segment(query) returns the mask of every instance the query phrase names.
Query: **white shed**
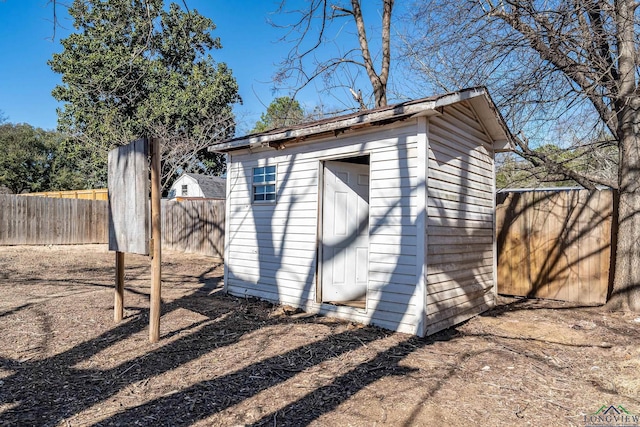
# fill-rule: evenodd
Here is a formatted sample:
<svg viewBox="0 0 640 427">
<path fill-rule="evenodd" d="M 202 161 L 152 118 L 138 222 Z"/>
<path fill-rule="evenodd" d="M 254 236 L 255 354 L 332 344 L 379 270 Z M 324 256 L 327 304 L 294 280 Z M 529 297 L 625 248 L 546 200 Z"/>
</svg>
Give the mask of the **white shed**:
<svg viewBox="0 0 640 427">
<path fill-rule="evenodd" d="M 302 309 L 422 336 L 459 323 L 494 306 L 496 294 L 496 254 L 494 232 L 494 153 L 511 147 L 512 137 L 484 87 L 471 89 L 229 140 L 213 146 L 209 150 L 228 154 L 225 256 L 225 290 L 236 296 L 253 296 Z"/>
</svg>

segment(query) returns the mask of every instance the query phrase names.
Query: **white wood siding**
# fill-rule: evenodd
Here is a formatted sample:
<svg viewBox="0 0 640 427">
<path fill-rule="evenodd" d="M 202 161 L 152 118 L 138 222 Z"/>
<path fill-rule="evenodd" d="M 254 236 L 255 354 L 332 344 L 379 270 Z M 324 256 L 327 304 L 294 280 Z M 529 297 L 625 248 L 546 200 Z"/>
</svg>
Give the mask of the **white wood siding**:
<svg viewBox="0 0 640 427">
<path fill-rule="evenodd" d="M 467 101 L 444 108 L 441 115 L 407 120 L 382 127 L 350 131 L 338 136 L 288 144 L 286 149 L 279 151 L 269 148 L 233 152 L 228 171 L 228 189 L 225 287 L 231 294 L 242 296 L 249 295 L 318 312 L 408 333 L 429 334 L 462 321 L 491 307 L 495 303 L 494 198 L 494 169 L 492 144 Z M 370 155 L 369 266 L 365 309 L 320 303 L 317 293 L 318 232 L 323 161 L 362 155 Z M 252 168 L 274 164 L 277 169 L 277 203 L 252 203 Z"/>
<path fill-rule="evenodd" d="M 174 182 L 170 191 L 171 198 L 178 197 L 205 197 L 200 186 L 196 180 L 186 175 L 183 175 Z M 187 194 L 182 194 L 182 188 L 183 184 L 187 186 Z"/>
<path fill-rule="evenodd" d="M 446 107 L 442 115 L 430 118 L 428 141 L 428 152 L 427 253 L 426 257 L 427 267 L 427 333 L 430 334 L 460 322 L 491 307 L 495 303 L 494 284 L 494 244 L 493 231 L 494 209 L 493 184 L 493 145 L 467 102 Z"/>
<path fill-rule="evenodd" d="M 418 292 L 418 266 L 423 264 L 423 258 L 416 258 L 416 250 L 418 230 L 416 226 L 418 172 L 417 127 L 415 119 L 404 123 L 307 143 L 292 144 L 282 152 L 269 149 L 259 152 L 234 152 L 228 172 L 229 186 L 227 232 L 227 263 L 226 288 L 233 295 L 251 295 L 278 302 L 409 333 L 417 333 L 423 310 L 424 293 Z M 366 309 L 321 304 L 316 301 L 316 289 L 319 180 L 322 170 L 322 160 L 370 154 L 369 286 L 367 292 Z M 251 204 L 252 168 L 265 165 L 277 165 L 277 203 Z"/>
</svg>

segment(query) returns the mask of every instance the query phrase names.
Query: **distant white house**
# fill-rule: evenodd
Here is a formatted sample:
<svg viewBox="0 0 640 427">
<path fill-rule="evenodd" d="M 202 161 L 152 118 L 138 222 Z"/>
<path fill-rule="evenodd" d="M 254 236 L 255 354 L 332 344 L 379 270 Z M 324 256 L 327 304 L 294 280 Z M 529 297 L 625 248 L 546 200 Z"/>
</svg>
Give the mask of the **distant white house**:
<svg viewBox="0 0 640 427">
<path fill-rule="evenodd" d="M 222 199 L 226 199 L 226 183 L 225 178 L 205 175 L 192 173 L 183 173 L 173 184 L 169 192 L 168 199 L 185 198 L 197 198 Z"/>
</svg>

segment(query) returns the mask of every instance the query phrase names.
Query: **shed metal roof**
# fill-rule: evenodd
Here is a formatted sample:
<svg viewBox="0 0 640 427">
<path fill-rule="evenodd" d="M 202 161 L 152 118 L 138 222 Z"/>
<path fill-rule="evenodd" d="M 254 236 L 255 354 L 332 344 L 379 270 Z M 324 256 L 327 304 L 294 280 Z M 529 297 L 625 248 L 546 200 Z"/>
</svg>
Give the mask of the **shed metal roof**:
<svg viewBox="0 0 640 427">
<path fill-rule="evenodd" d="M 209 147 L 208 151 L 219 152 L 227 152 L 240 149 L 259 147 L 285 148 L 285 144 L 291 142 L 299 142 L 314 137 L 333 134 L 338 135 L 344 131 L 372 126 L 379 126 L 414 117 L 438 115 L 443 107 L 467 100 L 471 103 L 472 107 L 494 144 L 495 151 L 509 151 L 513 145 L 513 137 L 487 91 L 485 87 L 475 87 L 445 94 L 409 101 L 402 103 L 330 118 L 289 127 L 275 129 L 260 133 L 252 134 L 227 140 Z"/>
</svg>

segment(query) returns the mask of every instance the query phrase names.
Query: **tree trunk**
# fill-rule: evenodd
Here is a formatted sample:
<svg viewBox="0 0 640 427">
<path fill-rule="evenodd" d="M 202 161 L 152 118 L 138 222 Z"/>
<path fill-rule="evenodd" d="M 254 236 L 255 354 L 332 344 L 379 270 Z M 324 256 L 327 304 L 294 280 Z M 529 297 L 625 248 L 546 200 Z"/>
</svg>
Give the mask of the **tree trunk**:
<svg viewBox="0 0 640 427">
<path fill-rule="evenodd" d="M 640 311 L 640 162 L 640 97 L 634 96 L 627 99 L 627 105 L 622 108 L 619 117 L 620 156 L 619 161 L 619 200 L 617 212 L 617 231 L 615 264 L 613 288 L 608 305 L 611 309 Z"/>
<path fill-rule="evenodd" d="M 383 107 L 387 106 L 386 84 L 382 83 L 379 79 L 377 80 L 372 79 L 371 82 L 372 83 L 375 102 L 375 108 Z"/>
<path fill-rule="evenodd" d="M 617 82 L 618 96 L 613 104 L 618 118 L 616 129 L 619 145 L 619 166 L 618 170 L 619 196 L 617 215 L 616 239 L 614 281 L 609 306 L 613 309 L 640 311 L 640 97 L 637 93 L 635 36 L 634 25 L 635 2 L 631 0 L 618 0 L 614 2 L 618 61 L 618 70 L 619 78 Z"/>
<path fill-rule="evenodd" d="M 390 30 L 391 16 L 394 0 L 383 0 L 382 41 L 382 60 L 381 71 L 378 75 L 375 70 L 369 48 L 369 44 L 366 34 L 366 29 L 360 4 L 360 0 L 351 0 L 352 6 L 352 14 L 356 24 L 360 48 L 363 58 L 363 63 L 372 86 L 375 100 L 375 108 L 387 106 L 387 96 L 386 89 L 390 66 Z"/>
</svg>

